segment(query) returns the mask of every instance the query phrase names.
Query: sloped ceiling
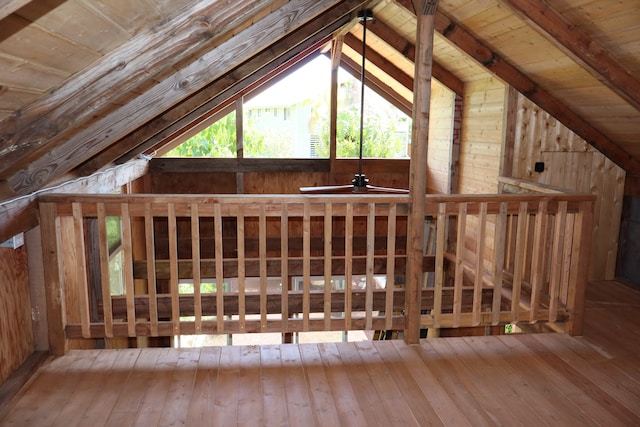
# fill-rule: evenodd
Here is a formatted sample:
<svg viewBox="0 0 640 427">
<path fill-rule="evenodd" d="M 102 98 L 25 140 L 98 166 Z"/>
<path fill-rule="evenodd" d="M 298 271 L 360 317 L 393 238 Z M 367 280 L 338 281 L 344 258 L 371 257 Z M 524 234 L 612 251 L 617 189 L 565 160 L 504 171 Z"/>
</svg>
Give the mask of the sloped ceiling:
<svg viewBox="0 0 640 427">
<path fill-rule="evenodd" d="M 324 52 L 333 39 L 342 46 L 341 65 L 357 74 L 362 30 L 354 18 L 358 9 L 373 7 L 375 18 L 368 41 L 368 83 L 401 108 L 410 111 L 416 19 L 411 1 L 303 0 L 268 0 L 260 2 L 164 0 L 0 0 L 0 201 L 31 192 L 74 175 L 86 175 L 108 165 L 156 149 L 215 116 L 237 98 L 314 54 Z M 459 94 L 465 83 L 495 75 L 541 106 L 633 175 L 640 175 L 640 66 L 640 9 L 636 0 L 440 0 L 438 8 L 434 49 L 434 78 Z"/>
</svg>

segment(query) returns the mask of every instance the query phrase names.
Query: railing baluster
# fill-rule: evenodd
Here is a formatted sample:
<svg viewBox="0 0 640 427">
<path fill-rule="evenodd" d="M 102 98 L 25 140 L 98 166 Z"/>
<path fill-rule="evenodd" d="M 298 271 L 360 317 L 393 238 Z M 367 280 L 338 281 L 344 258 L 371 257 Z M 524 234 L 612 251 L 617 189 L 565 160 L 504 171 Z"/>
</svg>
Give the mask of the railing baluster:
<svg viewBox="0 0 640 427">
<path fill-rule="evenodd" d="M 548 201 L 540 201 L 536 216 L 533 243 L 531 282 L 532 288 L 530 306 L 530 323 L 536 320 L 540 303 L 540 295 L 544 280 L 544 265 L 543 261 L 545 258 L 545 243 L 544 239 L 546 235 L 548 205 Z"/>
<path fill-rule="evenodd" d="M 558 210 L 555 216 L 555 224 L 553 238 L 552 249 L 551 272 L 549 288 L 550 299 L 549 310 L 549 322 L 555 322 L 557 319 L 557 315 L 559 299 L 560 283 L 564 261 L 562 255 L 564 248 L 567 217 L 567 201 L 559 202 Z"/>
<path fill-rule="evenodd" d="M 376 208 L 375 203 L 369 203 L 368 206 L 367 229 L 366 254 L 366 270 L 365 293 L 365 309 L 366 323 L 365 327 L 368 331 L 372 329 L 373 301 L 373 291 L 375 286 L 374 275 L 374 263 L 375 241 L 375 212 Z"/>
<path fill-rule="evenodd" d="M 75 274 L 75 279 L 79 290 L 81 323 L 82 333 L 84 338 L 91 338 L 90 323 L 91 316 L 90 311 L 86 265 L 85 234 L 82 207 L 81 203 L 72 203 L 73 220 L 74 228 L 74 242 L 77 256 L 77 260 Z"/>
<path fill-rule="evenodd" d="M 303 207 L 303 331 L 309 331 L 310 317 L 310 252 L 310 232 L 311 234 L 310 225 L 310 204 L 308 200 L 305 200 Z"/>
<path fill-rule="evenodd" d="M 283 332 L 288 331 L 289 327 L 288 323 L 289 315 L 288 299 L 289 291 L 289 282 L 288 263 L 289 253 L 288 247 L 289 233 L 288 227 L 289 220 L 288 215 L 288 205 L 284 202 L 281 206 L 281 288 L 281 308 L 282 328 Z"/>
<path fill-rule="evenodd" d="M 113 321 L 112 304 L 110 288 L 109 258 L 108 249 L 108 243 L 106 225 L 106 220 L 105 207 L 104 203 L 97 203 L 96 207 L 98 224 L 98 248 L 100 268 L 101 286 L 103 305 L 103 314 L 105 333 L 105 337 L 113 337 Z"/>
<path fill-rule="evenodd" d="M 326 331 L 331 330 L 331 298 L 332 266 L 332 202 L 325 202 L 324 235 L 324 326 Z"/>
<path fill-rule="evenodd" d="M 201 334 L 202 330 L 202 311 L 201 288 L 201 273 L 200 250 L 200 239 L 199 216 L 198 203 L 191 203 L 191 232 L 192 262 L 192 269 L 194 293 L 195 334 Z"/>
<path fill-rule="evenodd" d="M 465 239 L 466 233 L 467 211 L 467 203 L 459 203 L 458 210 L 457 230 L 456 251 L 454 285 L 454 299 L 453 312 L 454 316 L 453 323 L 453 327 L 459 327 L 461 318 L 462 306 L 462 296 L 464 273 Z"/>
<path fill-rule="evenodd" d="M 345 309 L 345 331 L 351 330 L 352 304 L 352 265 L 351 263 L 353 251 L 353 203 L 346 203 L 345 230 Z"/>
<path fill-rule="evenodd" d="M 127 319 L 128 333 L 129 337 L 136 337 L 135 297 L 133 273 L 132 241 L 131 226 L 128 203 L 121 203 L 121 210 L 122 232 L 122 240 L 124 256 L 124 265 L 123 265 L 125 289 L 127 312 Z"/>
<path fill-rule="evenodd" d="M 516 241 L 514 259 L 514 273 L 512 289 L 511 322 L 517 322 L 520 309 L 521 290 L 524 271 L 526 261 L 525 257 L 526 247 L 526 238 L 528 233 L 526 225 L 527 225 L 527 202 L 520 202 L 520 206 L 517 220 Z"/>
<path fill-rule="evenodd" d="M 245 290 L 245 222 L 243 205 L 238 205 L 237 220 L 237 253 L 238 275 L 238 304 L 239 328 L 240 332 L 244 332 L 246 327 L 246 313 Z"/>
<path fill-rule="evenodd" d="M 496 220 L 495 247 L 495 254 L 493 278 L 494 287 L 493 292 L 492 317 L 492 325 L 498 325 L 500 321 L 502 293 L 502 291 L 505 263 L 505 257 L 508 251 L 507 232 L 508 223 L 507 210 L 507 202 L 501 202 Z"/>
<path fill-rule="evenodd" d="M 264 332 L 267 328 L 267 265 L 266 261 L 267 255 L 267 226 L 266 222 L 265 205 L 260 203 L 259 224 L 259 256 L 260 292 L 260 318 L 261 328 Z"/>
<path fill-rule="evenodd" d="M 474 326 L 480 325 L 481 321 L 482 307 L 482 294 L 484 274 L 484 254 L 486 243 L 487 202 L 482 202 L 480 205 L 480 211 L 478 217 L 478 225 L 476 239 L 476 268 L 474 286 L 473 311 L 472 318 L 472 322 Z"/>
<path fill-rule="evenodd" d="M 147 289 L 149 297 L 150 328 L 152 336 L 158 336 L 157 290 L 156 277 L 155 246 L 155 237 L 153 220 L 152 207 L 150 203 L 145 203 L 145 229 L 147 265 Z"/>
<path fill-rule="evenodd" d="M 224 333 L 224 277 L 223 266 L 224 256 L 223 252 L 222 219 L 220 203 L 214 203 L 214 232 L 216 285 L 216 313 L 217 333 Z"/>
<path fill-rule="evenodd" d="M 396 241 L 396 223 L 397 205 L 393 203 L 389 207 L 387 234 L 387 261 L 386 265 L 387 270 L 385 292 L 385 328 L 389 330 L 392 328 L 392 322 L 394 312 L 393 307 L 393 303 L 395 283 L 395 263 Z"/>
<path fill-rule="evenodd" d="M 168 224 L 169 254 L 170 276 L 169 284 L 171 297 L 172 316 L 171 317 L 173 333 L 175 335 L 180 335 L 180 321 L 179 298 L 178 271 L 177 235 L 177 224 L 176 219 L 175 204 L 169 203 L 167 207 L 168 209 Z"/>
<path fill-rule="evenodd" d="M 446 210 L 446 203 L 440 203 L 438 207 L 438 213 L 436 229 L 436 250 L 434 294 L 434 306 L 432 310 L 432 314 L 434 323 L 434 328 L 439 328 L 440 326 L 442 310 L 442 302 L 444 282 L 444 261 L 445 239 L 445 231 L 447 219 Z"/>
</svg>

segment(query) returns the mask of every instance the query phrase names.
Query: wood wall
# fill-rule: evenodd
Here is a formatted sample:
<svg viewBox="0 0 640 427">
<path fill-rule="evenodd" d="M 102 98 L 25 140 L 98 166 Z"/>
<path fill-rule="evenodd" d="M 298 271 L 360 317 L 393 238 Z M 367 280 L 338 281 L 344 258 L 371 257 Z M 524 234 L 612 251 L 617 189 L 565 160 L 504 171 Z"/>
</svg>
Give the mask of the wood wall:
<svg viewBox="0 0 640 427">
<path fill-rule="evenodd" d="M 26 246 L 14 250 L 10 248 L 0 248 L 0 385 L 30 356 L 34 349 L 31 316 L 31 310 Z"/>
<path fill-rule="evenodd" d="M 512 175 L 514 177 L 579 192 L 591 193 L 597 195 L 594 213 L 593 245 L 589 272 L 589 279 L 612 280 L 615 274 L 621 214 L 625 183 L 625 171 L 611 161 L 544 111 L 520 94 L 517 100 L 517 107 Z M 544 162 L 544 171 L 540 173 L 534 171 L 535 162 Z"/>
<path fill-rule="evenodd" d="M 490 78 L 467 83 L 465 87 L 463 115 L 462 120 L 462 139 L 460 151 L 460 180 L 458 193 L 467 194 L 478 194 L 497 193 L 498 186 L 496 178 L 499 174 L 503 135 L 503 123 L 505 92 L 506 86 L 496 78 Z"/>
<path fill-rule="evenodd" d="M 427 192 L 431 194 L 450 194 L 450 180 L 454 107 L 455 94 L 434 80 L 432 85 L 428 151 Z"/>
</svg>

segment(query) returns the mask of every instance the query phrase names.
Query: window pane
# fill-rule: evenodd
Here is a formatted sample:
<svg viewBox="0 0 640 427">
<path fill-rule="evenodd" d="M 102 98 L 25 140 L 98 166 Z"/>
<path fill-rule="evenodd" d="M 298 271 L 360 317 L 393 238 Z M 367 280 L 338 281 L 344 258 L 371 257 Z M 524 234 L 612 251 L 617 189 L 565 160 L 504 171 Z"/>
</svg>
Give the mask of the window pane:
<svg viewBox="0 0 640 427">
<path fill-rule="evenodd" d="M 364 105 L 363 136 L 363 158 L 408 158 L 412 119 L 369 88 L 365 86 Z M 360 104 L 361 86 L 360 81 L 345 73 L 340 73 L 338 97 L 337 126 L 337 158 L 359 158 L 360 124 Z M 328 122 L 325 127 L 322 150 L 328 150 L 328 143 L 329 127 Z"/>
<path fill-rule="evenodd" d="M 319 56 L 250 99 L 245 100 L 243 113 L 244 117 L 244 156 L 248 158 L 303 158 L 328 157 L 328 153 L 319 155 L 317 148 L 324 123 L 328 122 L 329 112 L 330 72 L 330 60 L 323 56 Z"/>
<path fill-rule="evenodd" d="M 184 142 L 167 153 L 163 157 L 203 157 L 226 158 L 236 158 L 236 115 L 235 110 L 224 117 Z"/>
</svg>

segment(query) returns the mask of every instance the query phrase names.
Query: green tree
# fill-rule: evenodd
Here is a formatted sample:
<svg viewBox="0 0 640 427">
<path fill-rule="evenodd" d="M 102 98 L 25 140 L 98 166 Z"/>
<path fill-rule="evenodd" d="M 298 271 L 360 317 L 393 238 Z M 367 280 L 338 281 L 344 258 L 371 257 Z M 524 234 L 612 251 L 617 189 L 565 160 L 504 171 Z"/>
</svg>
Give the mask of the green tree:
<svg viewBox="0 0 640 427">
<path fill-rule="evenodd" d="M 232 112 L 184 142 L 167 153 L 164 157 L 201 157 L 232 158 L 236 157 L 236 113 Z M 249 128 L 245 135 L 245 153 L 251 157 L 262 157 L 254 154 L 262 151 L 265 146 L 264 142 L 265 136 L 253 131 Z"/>
<path fill-rule="evenodd" d="M 393 106 L 385 102 L 378 100 L 375 104 L 377 108 L 365 108 L 365 112 L 363 124 L 363 158 L 387 158 L 406 157 L 405 145 L 401 137 L 397 135 L 398 130 L 397 115 L 392 112 Z M 360 124 L 359 95 L 354 96 L 354 92 L 360 88 L 355 79 L 350 79 L 343 86 L 342 95 L 338 105 L 336 141 L 337 139 L 336 155 L 340 158 L 359 158 Z M 329 157 L 329 121 L 327 117 L 320 132 L 320 142 L 317 149 L 319 157 Z M 365 105 L 367 96 L 372 96 L 373 92 L 369 91 L 365 96 Z M 408 126 L 406 119 L 402 125 Z"/>
</svg>

